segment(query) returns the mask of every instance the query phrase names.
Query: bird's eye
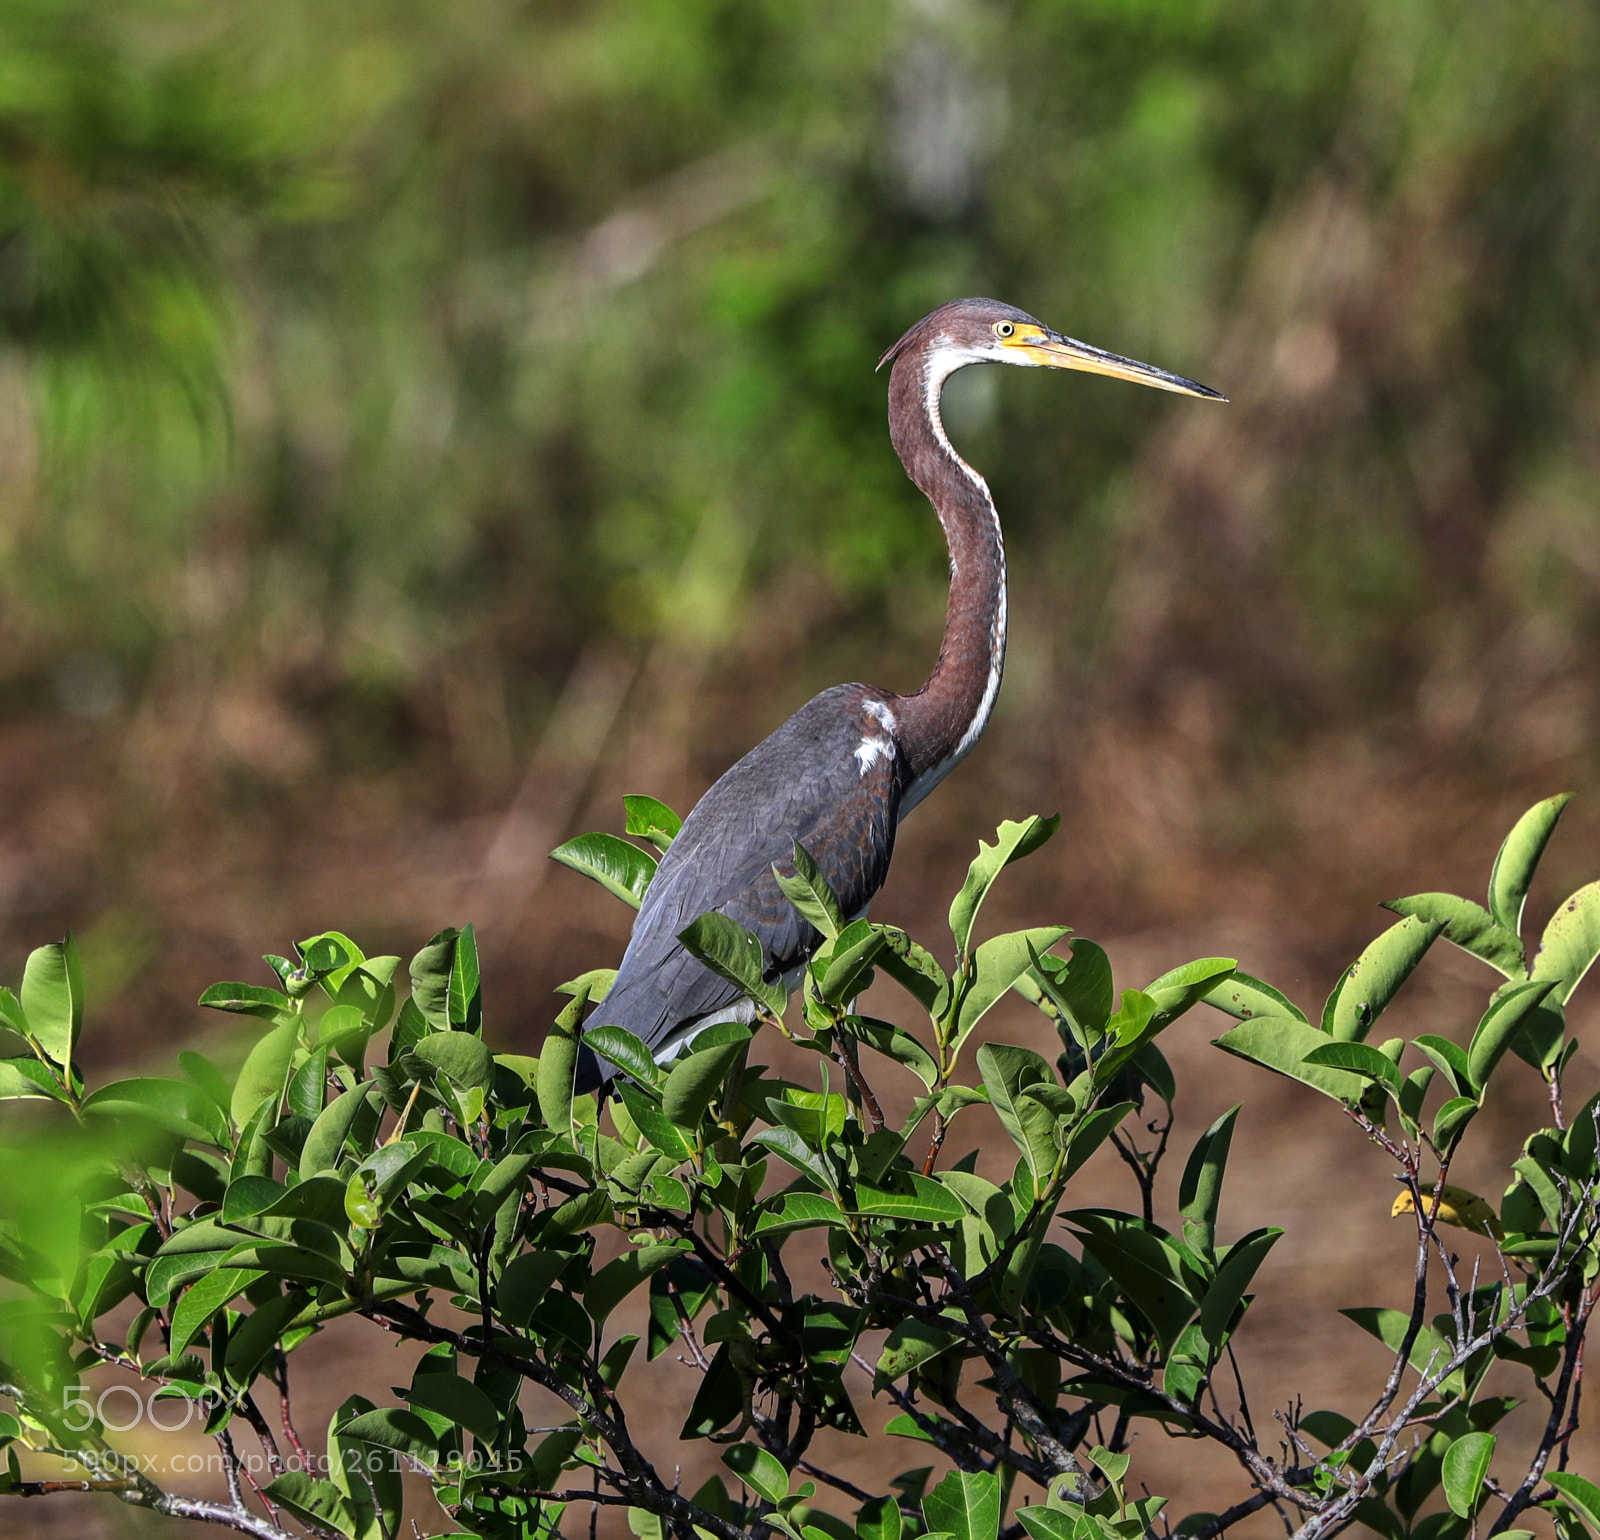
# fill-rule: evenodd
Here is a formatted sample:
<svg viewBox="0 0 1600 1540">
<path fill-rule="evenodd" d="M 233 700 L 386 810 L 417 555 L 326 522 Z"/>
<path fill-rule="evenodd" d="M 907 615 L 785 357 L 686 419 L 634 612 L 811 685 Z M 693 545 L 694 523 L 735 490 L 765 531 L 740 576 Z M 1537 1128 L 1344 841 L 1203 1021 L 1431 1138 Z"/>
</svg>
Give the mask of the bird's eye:
<svg viewBox="0 0 1600 1540">
<path fill-rule="evenodd" d="M 1002 321 L 994 324 L 993 329 L 995 335 L 1003 339 L 1011 337 L 1015 330 L 1014 324 L 1008 321 Z"/>
</svg>

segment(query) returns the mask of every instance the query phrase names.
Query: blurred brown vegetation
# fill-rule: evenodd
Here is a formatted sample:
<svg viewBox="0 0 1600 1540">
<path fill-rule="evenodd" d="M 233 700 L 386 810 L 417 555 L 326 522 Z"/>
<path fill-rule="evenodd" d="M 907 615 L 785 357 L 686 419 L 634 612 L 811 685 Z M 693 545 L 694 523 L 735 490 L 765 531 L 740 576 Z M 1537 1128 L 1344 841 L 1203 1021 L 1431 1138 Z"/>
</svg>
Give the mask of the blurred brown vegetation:
<svg viewBox="0 0 1600 1540">
<path fill-rule="evenodd" d="M 366 0 L 337 7 L 235 0 L 0 1 L 0 973 L 70 924 L 83 936 L 104 1059 L 134 1063 L 204 1032 L 193 998 L 216 977 L 258 977 L 257 954 L 334 924 L 374 951 L 406 951 L 445 923 L 478 923 L 498 1046 L 528 1048 L 544 1029 L 552 984 L 621 950 L 627 914 L 544 856 L 579 827 L 617 826 L 622 791 L 650 791 L 679 807 L 818 688 L 851 677 L 911 689 L 936 653 L 946 576 L 937 528 L 888 448 L 875 358 L 913 319 L 957 293 L 995 294 L 1082 338 L 1206 380 L 1233 398 L 1219 409 L 1092 379 L 968 370 L 948 392 L 952 436 L 993 484 L 1013 552 L 1014 642 L 1002 704 L 984 746 L 907 828 L 878 914 L 930 935 L 977 837 L 1004 815 L 1063 810 L 1064 832 L 1007 890 L 1008 918 L 1069 922 L 1149 974 L 1195 951 L 1227 952 L 1308 1002 L 1377 926 L 1376 900 L 1426 888 L 1476 892 L 1504 827 L 1536 795 L 1581 791 L 1548 861 L 1536 919 L 1595 866 L 1600 807 L 1600 13 L 1580 0 L 1498 4 L 1428 0 L 889 0 L 798 7 L 771 0 Z M 1195 1031 L 1194 1071 L 1219 1077 L 1195 1127 L 1248 1091 Z M 1274 1168 L 1263 1126 L 1262 1183 L 1338 1159 L 1313 1142 Z M 1441 962 L 1430 1002 L 1459 1002 L 1462 982 Z"/>
</svg>

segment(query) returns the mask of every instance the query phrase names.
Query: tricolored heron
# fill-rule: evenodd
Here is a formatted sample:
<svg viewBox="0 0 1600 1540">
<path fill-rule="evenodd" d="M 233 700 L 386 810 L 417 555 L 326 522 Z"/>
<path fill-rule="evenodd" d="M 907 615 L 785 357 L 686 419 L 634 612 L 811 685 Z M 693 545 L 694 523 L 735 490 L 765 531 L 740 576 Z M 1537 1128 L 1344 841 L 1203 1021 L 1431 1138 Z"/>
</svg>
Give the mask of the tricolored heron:
<svg viewBox="0 0 1600 1540">
<path fill-rule="evenodd" d="M 840 684 L 815 697 L 724 774 L 696 804 L 660 863 L 640 909 L 616 981 L 586 1025 L 612 1024 L 629 1030 L 665 1062 L 713 1022 L 753 1020 L 754 1004 L 691 955 L 678 937 L 699 915 L 718 910 L 754 934 L 763 946 L 768 980 L 793 980 L 822 939 L 782 894 L 771 869 L 791 870 L 796 841 L 816 860 L 849 917 L 863 913 L 887 876 L 898 824 L 970 752 L 989 720 L 1001 681 L 1007 626 L 1004 548 L 999 520 L 985 481 L 955 452 L 941 424 L 940 397 L 946 379 L 968 364 L 991 362 L 1083 370 L 1192 396 L 1226 399 L 1201 384 L 1061 336 L 1021 310 L 984 298 L 948 302 L 916 324 L 879 361 L 893 363 L 888 392 L 890 438 L 910 478 L 932 503 L 947 540 L 951 572 L 946 624 L 938 660 L 923 687 L 908 696 L 865 684 Z M 598 1090 L 616 1069 L 584 1048 L 577 1068 L 576 1089 Z"/>
</svg>

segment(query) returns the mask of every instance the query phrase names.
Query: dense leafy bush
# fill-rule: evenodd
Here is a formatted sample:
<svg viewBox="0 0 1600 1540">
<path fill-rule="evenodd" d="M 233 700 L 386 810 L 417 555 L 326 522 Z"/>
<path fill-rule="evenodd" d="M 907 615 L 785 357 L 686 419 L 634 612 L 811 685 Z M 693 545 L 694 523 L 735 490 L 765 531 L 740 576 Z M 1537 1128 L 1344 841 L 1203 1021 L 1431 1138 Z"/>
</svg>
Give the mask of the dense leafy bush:
<svg viewBox="0 0 1600 1540">
<path fill-rule="evenodd" d="M 977 940 L 979 913 L 993 882 L 1054 832 L 1050 820 L 1004 823 L 951 904 L 952 970 L 894 926 L 842 918 L 803 849 L 785 891 L 824 937 L 791 1022 L 750 937 L 714 914 L 687 932 L 699 954 L 758 1003 L 760 1027 L 714 1026 L 667 1068 L 617 1028 L 590 1038 L 624 1072 L 608 1105 L 572 1093 L 579 1021 L 610 975 L 579 978 L 538 1059 L 490 1051 L 472 928 L 439 934 L 413 958 L 401 1001 L 396 957 L 371 958 L 332 931 L 268 961 L 276 983 L 216 985 L 201 1003 L 266 1025 L 235 1077 L 183 1052 L 180 1079 L 138 1077 L 88 1089 L 76 1064 L 84 985 L 72 940 L 33 953 L 18 997 L 0 990 L 7 1040 L 0 1095 L 49 1103 L 8 1137 L 0 1249 L 0 1390 L 12 1496 L 85 1489 L 268 1538 L 294 1533 L 385 1540 L 404 1530 L 403 1470 L 424 1470 L 456 1530 L 497 1537 L 554 1535 L 570 1508 L 623 1507 L 639 1536 L 997 1540 L 1130 1540 L 1167 1524 L 1160 1498 L 1133 1495 L 1128 1444 L 1136 1425 L 1222 1446 L 1238 1460 L 1241 1500 L 1222 1514 L 1187 1514 L 1175 1531 L 1206 1540 L 1270 1504 L 1307 1538 L 1360 1522 L 1389 1540 L 1507 1533 L 1536 1504 L 1567 1534 L 1600 1527 L 1600 1488 L 1567 1467 L 1600 1250 L 1596 1155 L 1599 1097 L 1567 1113 L 1564 1003 L 1600 950 L 1600 883 L 1562 903 L 1530 962 L 1519 935 L 1524 897 L 1565 798 L 1532 808 L 1499 853 L 1485 906 L 1438 893 L 1396 901 L 1399 919 L 1346 971 L 1315 1022 L 1277 990 L 1209 957 L 1119 993 L 1104 950 L 1053 925 Z M 1218 1214 L 1237 1108 L 1218 1118 L 1186 1158 L 1176 1215 L 1157 1223 L 1154 1192 L 1178 1088 L 1156 1038 L 1202 1002 L 1237 1019 L 1218 1046 L 1317 1089 L 1392 1157 L 1416 1231 L 1415 1276 L 1392 1279 L 1394 1306 L 1345 1312 L 1393 1351 L 1391 1371 L 1362 1408 L 1283 1412 L 1284 1445 L 1259 1437 L 1231 1351 L 1277 1228 L 1225 1240 Z M 290 1373 L 317 1374 L 302 1347 L 332 1318 L 353 1315 L 425 1350 L 398 1406 L 348 1398 L 313 1457 L 294 1430 Z M 105 1365 L 136 1375 L 158 1426 L 200 1417 L 217 1444 L 228 1500 L 183 1496 L 117 1448 L 91 1377 Z M 1471 1034 L 1372 1041 L 1375 1024 L 1425 952 L 1442 937 L 1505 976 Z M 1519 1072 L 1509 1049 L 1545 1078 L 1553 1126 L 1530 1133 L 1499 1207 L 1450 1183 L 1451 1166 L 1495 1076 Z M 722 1444 L 726 1472 L 687 1496 L 650 1453 L 626 1374 L 640 1347 L 651 1358 L 673 1349 L 697 1386 L 681 1438 Z M 867 1371 L 915 1465 L 868 1492 L 816 1461 L 820 1430 L 863 1432 L 848 1364 Z M 678 822 L 659 802 L 632 798 L 626 840 L 589 835 L 556 853 L 635 905 Z M 1493 1431 L 1515 1400 L 1483 1389 L 1494 1365 L 1522 1374 L 1549 1414 L 1531 1457 L 1508 1460 Z M 1061 1036 L 1059 1059 L 981 1037 L 982 1018 L 1010 990 L 1035 1004 Z M 1074 1173 L 1111 1143 L 1138 1189 L 1133 1211 L 1069 1206 Z M 945 1150 L 991 1115 L 1016 1148 L 1003 1186 Z M 916 1030 L 855 1013 L 854 1003 L 876 974 L 898 983 L 921 1014 Z M 812 1073 L 789 1081 L 751 1059 L 781 1032 Z M 883 1112 L 885 1076 L 917 1089 L 910 1118 L 894 1127 Z M 1453 1248 L 1464 1233 L 1480 1256 L 1466 1269 Z M 282 1404 L 280 1444 L 260 1401 Z M 559 1410 L 529 1426 L 535 1401 Z"/>
</svg>

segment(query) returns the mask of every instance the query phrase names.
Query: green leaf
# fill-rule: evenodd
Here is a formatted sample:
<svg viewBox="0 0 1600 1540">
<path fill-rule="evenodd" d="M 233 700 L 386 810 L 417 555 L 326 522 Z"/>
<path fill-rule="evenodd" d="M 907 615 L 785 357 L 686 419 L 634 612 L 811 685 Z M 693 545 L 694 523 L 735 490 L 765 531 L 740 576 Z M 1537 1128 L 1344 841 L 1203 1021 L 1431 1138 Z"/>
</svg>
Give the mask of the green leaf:
<svg viewBox="0 0 1600 1540">
<path fill-rule="evenodd" d="M 1535 871 L 1548 841 L 1572 794 L 1561 794 L 1540 802 L 1523 814 L 1511 830 L 1497 855 L 1491 872 L 1488 894 L 1488 907 L 1495 920 L 1513 933 L 1520 933 L 1522 913 Z"/>
<path fill-rule="evenodd" d="M 764 976 L 766 966 L 764 953 L 759 939 L 725 915 L 714 911 L 699 917 L 679 933 L 679 938 L 690 952 L 716 974 L 731 983 L 775 1015 L 781 1014 L 787 1003 L 786 992 L 780 982 L 768 982 Z"/>
<path fill-rule="evenodd" d="M 915 943 L 903 932 L 884 927 L 885 948 L 876 961 L 876 966 L 899 984 L 933 1017 L 942 1016 L 950 982 L 942 967 L 928 951 Z"/>
<path fill-rule="evenodd" d="M 1143 992 L 1155 1001 L 1158 1009 L 1169 1021 L 1184 1013 L 1226 984 L 1234 975 L 1237 961 L 1231 958 L 1209 957 L 1194 960 L 1170 971 L 1147 984 Z"/>
<path fill-rule="evenodd" d="M 1534 980 L 1554 982 L 1556 1003 L 1565 1003 L 1600 954 L 1600 880 L 1579 889 L 1561 904 L 1545 929 L 1530 974 Z M 31 1022 L 35 1015 L 27 1002 L 25 984 L 24 1001 Z"/>
<path fill-rule="evenodd" d="M 1309 1022 L 1303 1011 L 1275 988 L 1249 975 L 1235 970 L 1231 977 L 1216 986 L 1205 995 L 1204 1002 L 1241 1021 L 1264 1015 L 1285 1015 L 1304 1022 Z"/>
<path fill-rule="evenodd" d="M 1197 1141 L 1184 1170 L 1179 1189 L 1179 1211 L 1184 1220 L 1183 1238 L 1198 1254 L 1210 1260 L 1215 1254 L 1215 1229 L 1222 1184 L 1233 1133 L 1240 1107 L 1236 1105 L 1216 1121 Z"/>
<path fill-rule="evenodd" d="M 698 1127 L 701 1117 L 720 1093 L 735 1062 L 743 1052 L 750 1036 L 748 1030 L 737 1028 L 737 1038 L 730 1033 L 726 1039 L 702 1048 L 692 1046 L 689 1053 L 682 1056 L 669 1072 L 662 1093 L 662 1111 L 669 1120 L 680 1128 L 693 1129 Z"/>
<path fill-rule="evenodd" d="M 342 1155 L 345 1142 L 362 1111 L 371 1106 L 378 1093 L 376 1087 L 367 1081 L 343 1093 L 327 1106 L 315 1120 L 302 1148 L 298 1169 L 300 1177 L 304 1180 L 322 1171 L 336 1169 Z"/>
<path fill-rule="evenodd" d="M 512 1259 L 506 1266 L 496 1287 L 496 1302 L 500 1313 L 507 1323 L 517 1327 L 524 1327 L 550 1287 L 573 1260 L 569 1253 L 547 1249 L 527 1252 Z"/>
<path fill-rule="evenodd" d="M 740 1477 L 744 1484 L 767 1501 L 774 1504 L 782 1503 L 789 1495 L 789 1474 L 775 1456 L 757 1445 L 740 1443 L 728 1449 L 723 1456 L 723 1462 Z"/>
<path fill-rule="evenodd" d="M 583 1042 L 600 1056 L 628 1074 L 645 1087 L 654 1089 L 661 1078 L 661 1073 L 648 1049 L 635 1035 L 620 1027 L 603 1023 L 588 1028 L 583 1035 Z"/>
<path fill-rule="evenodd" d="M 1444 1454 L 1442 1466 L 1442 1480 L 1447 1501 L 1452 1511 L 1463 1518 L 1471 1518 L 1486 1493 L 1485 1482 L 1496 1445 L 1496 1435 L 1485 1432 L 1473 1432 L 1456 1439 Z"/>
<path fill-rule="evenodd" d="M 486 1091 L 492 1086 L 494 1065 L 491 1052 L 483 1040 L 470 1032 L 451 1030 L 436 1033 L 422 1039 L 412 1050 L 413 1054 L 440 1071 L 462 1090 L 482 1089 Z"/>
<path fill-rule="evenodd" d="M 293 1012 L 289 997 L 278 990 L 246 983 L 231 982 L 213 985 L 202 994 L 198 1002 L 202 1006 L 230 1013 L 250 1015 L 276 1023 Z"/>
<path fill-rule="evenodd" d="M 588 1000 L 588 989 L 584 986 L 560 1012 L 540 1050 L 536 1094 L 542 1118 L 550 1130 L 565 1135 L 571 1128 L 574 1079 L 579 1047 L 578 1024 Z"/>
<path fill-rule="evenodd" d="M 1600 1486 L 1573 1472 L 1562 1471 L 1552 1472 L 1546 1471 L 1546 1478 L 1587 1524 L 1592 1533 L 1600 1535 Z"/>
<path fill-rule="evenodd" d="M 875 1018 L 849 1017 L 849 1030 L 861 1041 L 909 1070 L 930 1090 L 940 1076 L 937 1063 L 921 1043 L 901 1028 Z"/>
<path fill-rule="evenodd" d="M 413 1002 L 428 1025 L 438 1032 L 450 1031 L 451 982 L 457 942 L 460 932 L 453 928 L 448 928 L 434 936 L 412 959 L 409 969 Z"/>
<path fill-rule="evenodd" d="M 220 1217 L 224 1224 L 236 1224 L 266 1210 L 284 1196 L 288 1190 L 284 1184 L 266 1176 L 243 1174 L 229 1182 L 224 1198 Z"/>
<path fill-rule="evenodd" d="M 906 1318 L 897 1324 L 887 1338 L 875 1368 L 873 1389 L 875 1394 L 924 1363 L 944 1352 L 956 1339 L 949 1333 L 931 1324 L 912 1318 Z"/>
<path fill-rule="evenodd" d="M 768 1148 L 797 1170 L 811 1177 L 826 1190 L 832 1191 L 836 1185 L 836 1179 L 823 1160 L 794 1129 L 784 1127 L 768 1128 L 750 1140 L 750 1144 Z"/>
<path fill-rule="evenodd" d="M 1472 1087 L 1481 1094 L 1492 1072 L 1530 1015 L 1557 986 L 1553 981 L 1534 980 L 1512 986 L 1494 1000 L 1476 1028 L 1467 1053 L 1468 1073 Z"/>
<path fill-rule="evenodd" d="M 1229 1334 L 1234 1314 L 1257 1270 L 1283 1231 L 1275 1228 L 1254 1231 L 1230 1247 L 1201 1303 L 1200 1324 L 1203 1335 L 1213 1348 L 1220 1350 Z"/>
<path fill-rule="evenodd" d="M 224 1267 L 201 1276 L 184 1294 L 172 1314 L 171 1335 L 168 1351 L 172 1355 L 182 1354 L 215 1313 L 264 1274 L 258 1270 Z"/>
<path fill-rule="evenodd" d="M 1009 821 L 1001 822 L 994 845 L 986 845 L 980 840 L 978 857 L 971 863 L 966 880 L 951 906 L 949 922 L 958 952 L 964 955 L 969 951 L 971 934 L 980 908 L 994 882 L 1005 868 L 1035 851 L 1053 835 L 1059 826 L 1059 814 L 1046 818 L 1034 815 L 1020 823 Z"/>
<path fill-rule="evenodd" d="M 852 999 L 860 992 L 869 976 L 869 969 L 888 944 L 884 927 L 874 926 L 864 919 L 859 919 L 844 927 L 834 942 L 817 955 L 816 966 L 820 972 L 817 987 L 820 998 L 831 1003 L 843 1003 Z"/>
<path fill-rule="evenodd" d="M 1358 1101 L 1364 1090 L 1363 1079 L 1343 1070 L 1320 1067 L 1306 1062 L 1306 1055 L 1328 1042 L 1327 1036 L 1316 1028 L 1293 1018 L 1262 1015 L 1250 1019 L 1213 1042 L 1223 1050 L 1311 1086 L 1340 1101 Z"/>
<path fill-rule="evenodd" d="M 904 1524 L 898 1503 L 893 1497 L 879 1497 L 862 1504 L 856 1516 L 855 1531 L 860 1540 L 902 1540 Z"/>
<path fill-rule="evenodd" d="M 1032 1540 L 1082 1540 L 1081 1520 L 1069 1511 L 1034 1506 L 1018 1510 L 1016 1516 Z"/>
<path fill-rule="evenodd" d="M 1342 976 L 1328 1000 L 1322 1017 L 1322 1029 L 1337 1041 L 1360 1042 L 1444 928 L 1443 921 L 1408 918 L 1391 927 L 1372 942 Z"/>
<path fill-rule="evenodd" d="M 651 1146 L 667 1156 L 676 1164 L 690 1157 L 695 1152 L 692 1142 L 666 1115 L 648 1093 L 631 1081 L 622 1081 L 615 1086 L 628 1114 Z"/>
<path fill-rule="evenodd" d="M 45 1065 L 36 1059 L 0 1059 L 0 1100 L 36 1098 L 66 1100 L 65 1093 Z"/>
<path fill-rule="evenodd" d="M 1063 1216 L 1066 1221 L 1081 1228 L 1083 1245 L 1108 1272 L 1127 1300 L 1149 1323 L 1164 1349 L 1169 1350 L 1196 1311 L 1196 1302 L 1179 1275 L 1177 1258 L 1158 1236 L 1127 1217 L 1096 1210 L 1082 1210 Z"/>
<path fill-rule="evenodd" d="M 1452 1041 L 1433 1034 L 1423 1034 L 1414 1039 L 1414 1045 L 1429 1058 L 1451 1083 L 1458 1094 L 1467 1095 L 1473 1091 L 1474 1084 L 1466 1051 Z"/>
<path fill-rule="evenodd" d="M 959 1540 L 996 1540 L 1001 1516 L 1000 1481 L 996 1473 L 951 1471 L 922 1500 L 923 1512 L 930 1532 L 944 1532 Z"/>
<path fill-rule="evenodd" d="M 242 1128 L 263 1103 L 274 1102 L 282 1094 L 298 1039 L 299 1021 L 292 1018 L 265 1034 L 252 1048 L 235 1082 L 229 1113 L 235 1125 Z"/>
<path fill-rule="evenodd" d="M 1056 1138 L 1057 1118 L 1044 1103 L 1020 1095 L 1028 1086 L 1055 1086 L 1055 1078 L 1045 1059 L 1028 1049 L 988 1042 L 978 1049 L 977 1063 L 993 1109 L 1024 1158 L 1032 1176 L 1035 1194 L 1041 1192 L 1051 1177 L 1061 1151 Z"/>
<path fill-rule="evenodd" d="M 493 1403 L 483 1390 L 454 1373 L 417 1373 L 410 1386 L 409 1399 L 411 1404 L 435 1412 L 471 1432 L 487 1445 L 496 1444 L 500 1430 L 500 1419 Z"/>
<path fill-rule="evenodd" d="M 966 1208 L 958 1197 L 937 1181 L 917 1173 L 903 1173 L 912 1191 L 889 1192 L 861 1184 L 857 1186 L 855 1212 L 864 1215 L 904 1219 L 924 1223 L 945 1223 L 958 1221 L 966 1217 Z"/>
<path fill-rule="evenodd" d="M 684 1440 L 708 1436 L 715 1433 L 739 1416 L 743 1406 L 743 1396 L 739 1374 L 731 1359 L 727 1343 L 717 1347 L 709 1368 L 701 1380 L 689 1412 L 679 1436 Z"/>
<path fill-rule="evenodd" d="M 1392 1351 L 1398 1353 L 1409 1326 L 1409 1317 L 1397 1310 L 1371 1307 L 1341 1309 L 1340 1313 L 1382 1342 Z M 1435 1375 L 1452 1357 L 1448 1342 L 1430 1326 L 1424 1325 L 1419 1328 L 1409 1356 L 1410 1366 L 1420 1374 Z M 1447 1395 L 1458 1389 L 1464 1381 L 1458 1369 L 1441 1384 L 1440 1390 Z"/>
<path fill-rule="evenodd" d="M 84 992 L 81 959 L 70 931 L 63 941 L 35 949 L 28 957 L 21 987 L 21 1004 L 34 1040 L 59 1065 L 69 1064 L 82 1027 Z"/>
<path fill-rule="evenodd" d="M 1305 1057 L 1306 1064 L 1328 1069 L 1343 1070 L 1382 1083 L 1398 1098 L 1403 1084 L 1403 1078 L 1396 1064 L 1385 1054 L 1363 1042 L 1343 1040 L 1324 1043 L 1312 1049 Z"/>
<path fill-rule="evenodd" d="M 631 1292 L 686 1248 L 686 1241 L 641 1246 L 614 1259 L 593 1275 L 583 1293 L 583 1304 L 598 1330 L 612 1311 Z"/>
<path fill-rule="evenodd" d="M 1009 992 L 1016 981 L 1033 968 L 1034 961 L 1068 933 L 1066 927 L 1048 926 L 1000 935 L 982 943 L 971 956 L 971 972 L 960 997 L 954 1040 L 958 1048 L 992 1006 Z"/>
<path fill-rule="evenodd" d="M 1425 893 L 1384 903 L 1382 907 L 1403 916 L 1442 923 L 1444 939 L 1492 966 L 1508 977 L 1521 977 L 1525 971 L 1524 949 L 1518 933 L 1498 923 L 1487 910 L 1468 900 L 1444 893 Z"/>
<path fill-rule="evenodd" d="M 1442 1104 L 1435 1114 L 1433 1130 L 1433 1142 L 1441 1149 L 1445 1148 L 1471 1120 L 1479 1110 L 1479 1103 L 1471 1097 L 1454 1097 Z"/>
<path fill-rule="evenodd" d="M 777 864 L 771 868 L 781 890 L 807 922 L 829 940 L 836 938 L 843 929 L 845 922 L 836 896 L 817 862 L 797 840 L 792 842 L 795 876 L 786 876 Z"/>
<path fill-rule="evenodd" d="M 649 853 L 612 834 L 601 832 L 583 834 L 550 852 L 550 859 L 590 878 L 633 908 L 638 909 L 655 873 L 657 862 Z"/>
<path fill-rule="evenodd" d="M 439 1458 L 438 1440 L 432 1428 L 418 1415 L 402 1408 L 377 1408 L 338 1424 L 337 1431 L 341 1437 L 396 1451 L 426 1466 L 435 1465 Z"/>
<path fill-rule="evenodd" d="M 682 821 L 676 813 L 665 804 L 648 795 L 630 794 L 624 796 L 625 820 L 625 833 L 630 836 L 647 839 L 665 853 L 681 829 Z"/>
<path fill-rule="evenodd" d="M 226 1120 L 199 1088 L 189 1083 L 153 1077 L 141 1077 L 104 1085 L 84 1099 L 83 1108 L 86 1113 L 142 1120 L 189 1138 L 223 1147 L 227 1141 Z"/>
</svg>

